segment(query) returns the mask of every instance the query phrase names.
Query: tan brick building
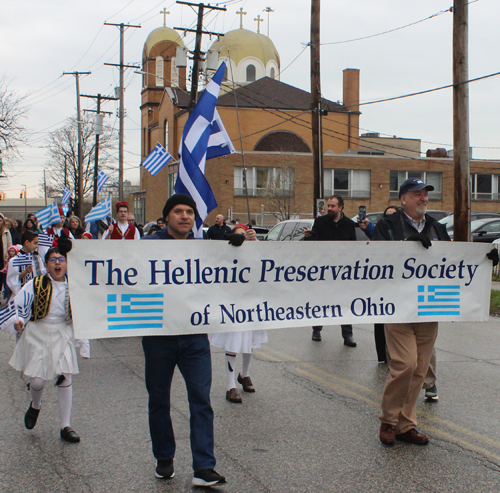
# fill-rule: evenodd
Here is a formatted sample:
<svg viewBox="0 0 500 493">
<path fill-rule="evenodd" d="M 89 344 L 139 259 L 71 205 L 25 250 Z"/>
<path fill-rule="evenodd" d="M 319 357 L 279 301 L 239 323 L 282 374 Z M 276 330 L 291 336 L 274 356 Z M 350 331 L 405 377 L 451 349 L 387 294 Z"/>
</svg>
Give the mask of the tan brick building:
<svg viewBox="0 0 500 493">
<path fill-rule="evenodd" d="M 221 92 L 217 107 L 229 135 L 238 153 L 207 161 L 206 175 L 219 205 L 208 217 L 207 224 L 213 224 L 215 215 L 219 213 L 247 222 L 247 199 L 244 186 L 243 171 L 245 166 L 248 186 L 248 201 L 251 217 L 256 223 L 268 226 L 290 215 L 311 216 L 313 211 L 313 170 L 310 98 L 309 93 L 279 81 L 279 57 L 271 41 L 266 36 L 241 29 L 227 34 L 232 54 L 239 40 L 263 47 L 264 51 L 253 56 L 244 50 L 229 64 L 237 75 L 236 89 L 231 91 L 227 80 L 226 92 Z M 343 75 L 343 103 L 323 99 L 321 106 L 326 113 L 322 118 L 324 185 L 325 198 L 334 193 L 345 196 L 346 215 L 355 215 L 359 205 L 366 205 L 368 213 L 382 211 L 389 205 L 398 203 L 397 194 L 399 186 L 406 178 L 417 176 L 436 187 L 430 195 L 430 209 L 453 211 L 453 160 L 449 158 L 422 158 L 419 139 L 382 138 L 377 135 L 359 135 L 359 69 L 346 69 Z M 145 77 L 143 90 L 142 119 L 143 134 L 142 145 L 143 160 L 159 141 L 176 157 L 187 116 L 189 96 L 185 90 L 185 71 L 177 76 L 177 88 L 165 79 L 163 88 L 158 86 L 159 78 Z M 160 215 L 166 199 L 173 191 L 178 164 L 171 164 L 154 177 L 141 168 L 141 191 L 134 195 L 135 215 L 145 210 L 143 221 L 156 220 Z M 471 167 L 473 211 L 500 211 L 500 161 L 473 161 Z M 153 40 L 164 45 L 172 58 L 179 39 L 175 31 L 161 28 L 166 40 Z M 151 73 L 153 60 L 157 64 L 155 44 L 151 45 L 150 36 L 144 50 L 144 71 Z M 217 47 L 222 54 L 227 47 L 219 40 Z M 264 43 L 256 43 L 255 36 L 262 36 Z M 167 70 L 175 70 L 172 61 Z"/>
</svg>

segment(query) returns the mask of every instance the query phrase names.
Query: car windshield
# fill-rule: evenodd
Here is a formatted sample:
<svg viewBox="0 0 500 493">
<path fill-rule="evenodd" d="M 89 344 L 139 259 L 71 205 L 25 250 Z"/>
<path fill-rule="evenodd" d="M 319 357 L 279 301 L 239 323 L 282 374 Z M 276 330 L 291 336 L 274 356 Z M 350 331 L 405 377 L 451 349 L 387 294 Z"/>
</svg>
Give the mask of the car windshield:
<svg viewBox="0 0 500 493">
<path fill-rule="evenodd" d="M 493 221 L 492 220 L 491 218 L 486 218 L 488 219 L 483 219 L 475 220 L 471 222 L 471 233 L 475 233 L 479 231 L 487 224 Z"/>
<path fill-rule="evenodd" d="M 447 230 L 449 230 L 453 229 L 454 220 L 454 216 L 453 215 L 449 215 L 439 220 L 439 223 L 444 224 Z"/>
</svg>

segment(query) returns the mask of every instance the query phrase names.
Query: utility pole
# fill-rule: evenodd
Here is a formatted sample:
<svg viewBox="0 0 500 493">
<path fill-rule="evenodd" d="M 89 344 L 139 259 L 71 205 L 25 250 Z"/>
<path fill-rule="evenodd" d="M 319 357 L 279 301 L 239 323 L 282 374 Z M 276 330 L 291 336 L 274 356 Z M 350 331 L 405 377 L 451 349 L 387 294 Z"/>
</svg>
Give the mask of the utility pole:
<svg viewBox="0 0 500 493">
<path fill-rule="evenodd" d="M 317 200 L 323 198 L 323 180 L 322 157 L 321 125 L 320 126 L 321 112 L 321 90 L 320 67 L 320 0 L 311 0 L 311 34 L 310 49 L 311 71 L 311 118 L 313 157 L 313 198 L 314 202 L 313 207 L 315 218 L 317 215 Z"/>
<path fill-rule="evenodd" d="M 93 188 L 93 206 L 97 205 L 97 191 L 98 171 L 99 149 L 100 132 L 95 129 L 96 142 L 95 145 L 95 161 L 94 165 Z M 84 112 L 93 112 L 98 115 L 103 114 L 107 114 L 111 115 L 111 112 L 100 112 L 101 100 L 117 100 L 118 98 L 102 96 L 101 94 L 93 95 L 86 95 L 82 94 L 81 97 L 93 98 L 97 99 L 97 110 L 84 110 Z"/>
<path fill-rule="evenodd" d="M 198 7 L 198 15 L 197 28 L 196 30 L 181 28 L 183 27 L 174 27 L 174 29 L 183 31 L 184 32 L 192 32 L 196 33 L 195 49 L 193 53 L 193 63 L 189 109 L 189 115 L 192 112 L 196 104 L 197 93 L 198 91 L 199 63 L 202 59 L 201 54 L 201 48 L 202 34 L 206 34 L 219 36 L 223 36 L 223 34 L 219 33 L 203 31 L 203 17 L 204 9 L 225 11 L 228 9 L 209 5 L 205 5 L 202 3 L 197 4 L 183 1 L 177 0 L 176 4 L 179 4 Z"/>
<path fill-rule="evenodd" d="M 44 192 L 45 206 L 47 206 L 47 191 L 46 186 L 47 188 L 46 179 L 46 169 L 43 170 L 44 184 Z"/>
<path fill-rule="evenodd" d="M 453 15 L 453 124 L 454 160 L 454 241 L 471 241 L 470 234 L 470 164 L 469 129 L 469 100 L 468 73 L 468 6 L 469 0 L 454 0 Z"/>
<path fill-rule="evenodd" d="M 119 123 L 119 200 L 123 202 L 123 166 L 124 144 L 124 115 L 125 111 L 124 106 L 124 68 L 131 68 L 140 69 L 140 66 L 132 65 L 124 65 L 124 36 L 125 28 L 142 28 L 138 25 L 131 25 L 122 23 L 118 24 L 108 23 L 104 23 L 104 25 L 118 26 L 120 30 L 120 63 L 118 64 L 104 63 L 104 65 L 118 66 L 120 70 L 119 74 L 120 78 L 120 90 Z"/>
<path fill-rule="evenodd" d="M 92 72 L 73 72 L 69 73 L 63 72 L 63 75 L 74 75 L 76 83 L 77 109 L 77 117 L 78 139 L 78 158 L 77 203 L 77 213 L 78 217 L 81 217 L 83 209 L 83 161 L 82 152 L 83 148 L 82 137 L 82 125 L 80 101 L 79 75 L 90 75 Z"/>
</svg>

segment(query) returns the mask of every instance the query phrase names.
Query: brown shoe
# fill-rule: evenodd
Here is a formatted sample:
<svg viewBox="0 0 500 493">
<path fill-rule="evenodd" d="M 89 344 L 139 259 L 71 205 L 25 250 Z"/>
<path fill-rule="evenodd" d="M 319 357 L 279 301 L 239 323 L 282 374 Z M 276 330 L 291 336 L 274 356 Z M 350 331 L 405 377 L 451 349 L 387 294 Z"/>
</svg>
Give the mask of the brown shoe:
<svg viewBox="0 0 500 493">
<path fill-rule="evenodd" d="M 427 445 L 429 441 L 427 436 L 419 433 L 415 428 L 412 428 L 406 432 L 402 434 L 398 434 L 394 437 L 398 440 L 405 441 L 413 444 L 420 445 Z"/>
<path fill-rule="evenodd" d="M 236 388 L 232 388 L 226 392 L 226 399 L 231 402 L 234 403 L 242 403 L 242 400 L 240 395 L 237 389 Z"/>
<path fill-rule="evenodd" d="M 241 372 L 238 376 L 237 380 L 243 387 L 243 391 L 251 393 L 255 392 L 255 388 L 254 387 L 251 379 L 249 376 L 245 377 L 241 377 Z"/>
<path fill-rule="evenodd" d="M 396 426 L 385 423 L 381 423 L 380 430 L 380 441 L 385 445 L 389 446 L 393 446 L 395 443 L 395 437 L 396 439 L 395 431 L 395 427 Z"/>
</svg>

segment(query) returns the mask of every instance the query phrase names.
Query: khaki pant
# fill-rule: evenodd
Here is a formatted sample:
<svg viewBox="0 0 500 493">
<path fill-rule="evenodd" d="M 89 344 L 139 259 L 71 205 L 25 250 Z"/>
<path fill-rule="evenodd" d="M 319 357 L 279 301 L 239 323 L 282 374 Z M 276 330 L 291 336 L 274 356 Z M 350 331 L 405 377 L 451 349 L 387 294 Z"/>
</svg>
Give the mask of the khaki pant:
<svg viewBox="0 0 500 493">
<path fill-rule="evenodd" d="M 386 338 L 387 346 L 391 359 L 389 365 L 389 373 L 382 401 L 382 412 L 380 416 L 381 422 L 396 426 L 396 434 L 403 433 L 417 426 L 416 403 L 425 379 L 433 352 L 434 344 L 437 336 L 438 322 L 428 322 L 424 323 L 398 324 L 386 324 Z"/>
</svg>

